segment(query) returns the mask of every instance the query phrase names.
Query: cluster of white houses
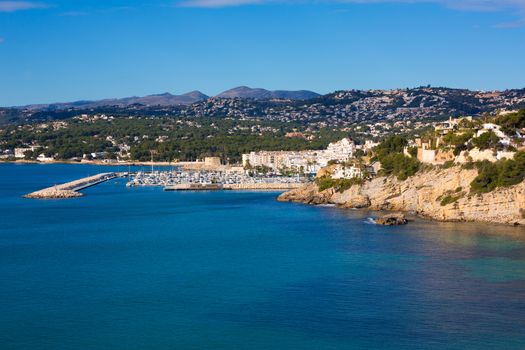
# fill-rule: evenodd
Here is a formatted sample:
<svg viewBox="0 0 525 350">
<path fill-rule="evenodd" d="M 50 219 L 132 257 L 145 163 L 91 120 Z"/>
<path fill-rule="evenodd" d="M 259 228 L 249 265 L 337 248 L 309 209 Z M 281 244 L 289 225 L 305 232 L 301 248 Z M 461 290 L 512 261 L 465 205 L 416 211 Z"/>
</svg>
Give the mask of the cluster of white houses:
<svg viewBox="0 0 525 350">
<path fill-rule="evenodd" d="M 511 146 L 518 148 L 522 148 L 525 135 L 522 131 L 516 131 L 516 135 L 512 138 L 501 130 L 501 126 L 493 123 L 483 123 L 478 126 L 464 129 L 460 126 L 462 121 L 472 122 L 472 117 L 464 117 L 460 118 L 451 118 L 435 126 L 435 131 L 437 136 L 434 142 L 430 141 L 424 141 L 420 138 L 417 138 L 411 142 L 410 146 L 417 148 L 417 158 L 420 162 L 435 165 L 441 165 L 450 161 L 461 164 L 473 161 L 481 161 L 486 160 L 493 162 L 504 158 L 511 159 L 514 157 L 514 151 L 506 150 Z M 466 131 L 474 131 L 474 136 L 478 137 L 487 132 L 492 132 L 499 138 L 499 144 L 504 148 L 498 150 L 488 149 L 482 150 L 475 148 L 468 151 L 461 151 L 459 155 L 455 155 L 452 149 L 449 147 L 442 148 L 443 137 L 449 133 L 454 133 L 461 134 Z M 407 147 L 404 154 L 409 155 Z"/>
<path fill-rule="evenodd" d="M 297 171 L 302 171 L 306 173 L 316 173 L 322 168 L 328 165 L 329 161 L 346 162 L 353 158 L 357 149 L 363 149 L 365 152 L 376 145 L 372 142 L 368 142 L 361 146 L 356 146 L 354 142 L 349 138 L 345 138 L 341 140 L 330 144 L 325 150 L 287 151 L 260 151 L 242 155 L 242 162 L 244 167 L 267 167 L 275 171 L 279 171 L 285 169 Z"/>
<path fill-rule="evenodd" d="M 466 163 L 470 161 L 480 161 L 487 160 L 493 162 L 504 158 L 511 159 L 514 157 L 514 151 L 504 150 L 510 146 L 517 148 L 522 148 L 525 138 L 525 133 L 519 130 L 512 138 L 501 130 L 501 126 L 493 123 L 483 123 L 476 127 L 463 129 L 461 126 L 462 121 L 473 122 L 473 117 L 463 117 L 461 118 L 449 118 L 449 120 L 442 122 L 435 126 L 436 139 L 433 141 L 423 141 L 420 137 L 410 142 L 410 146 L 417 148 L 417 159 L 421 162 L 436 165 L 441 165 L 447 162 L 452 161 L 458 163 Z M 459 155 L 455 155 L 453 151 L 450 147 L 441 147 L 443 143 L 443 137 L 449 133 L 454 133 L 461 134 L 467 131 L 474 131 L 474 136 L 478 137 L 487 132 L 492 132 L 499 138 L 499 144 L 505 148 L 497 151 L 490 149 L 481 150 L 476 148 L 468 151 L 462 151 Z M 410 156 L 407 147 L 404 154 Z"/>
</svg>

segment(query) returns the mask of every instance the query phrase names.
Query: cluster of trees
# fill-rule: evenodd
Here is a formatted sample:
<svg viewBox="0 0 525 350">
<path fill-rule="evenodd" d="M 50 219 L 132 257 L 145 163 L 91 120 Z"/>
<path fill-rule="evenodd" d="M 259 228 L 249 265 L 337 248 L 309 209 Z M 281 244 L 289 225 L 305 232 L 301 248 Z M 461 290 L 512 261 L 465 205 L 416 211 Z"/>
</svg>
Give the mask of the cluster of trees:
<svg viewBox="0 0 525 350">
<path fill-rule="evenodd" d="M 471 184 L 471 191 L 475 193 L 485 193 L 490 192 L 499 187 L 507 187 L 521 183 L 525 178 L 525 152 L 521 151 L 522 152 L 517 152 L 512 160 L 506 159 L 500 160 L 494 163 L 487 161 L 480 162 L 476 164 L 478 171 L 478 175 Z"/>
<path fill-rule="evenodd" d="M 466 143 L 471 140 L 474 135 L 474 131 L 468 131 L 461 134 L 457 134 L 453 132 L 449 132 L 448 134 L 443 137 L 443 142 L 447 145 L 454 147 L 454 154 L 459 155 L 462 151 L 467 149 Z"/>
<path fill-rule="evenodd" d="M 405 148 L 408 144 L 408 140 L 404 137 L 396 135 L 388 138 L 374 148 L 375 157 L 381 164 L 381 175 L 394 175 L 400 180 L 404 180 L 418 172 L 421 164 L 416 158 L 407 156 L 403 153 Z"/>
<path fill-rule="evenodd" d="M 484 133 L 477 137 L 474 137 L 474 131 L 470 130 L 462 133 L 458 133 L 450 132 L 442 138 L 443 140 L 445 148 L 449 147 L 453 148 L 454 155 L 459 155 L 462 151 L 466 150 L 470 150 L 474 148 L 478 148 L 481 150 L 492 149 L 496 149 L 501 146 L 499 145 L 500 139 L 493 131 L 488 131 Z"/>
<path fill-rule="evenodd" d="M 183 137 L 169 137 L 167 141 L 160 143 L 150 139 L 131 145 L 131 158 L 135 160 L 150 160 L 150 150 L 155 150 L 154 159 L 158 161 L 165 161 L 177 159 L 190 161 L 209 156 L 215 156 L 220 157 L 222 161 L 232 163 L 241 161 L 242 154 L 260 150 L 277 151 L 281 150 L 285 151 L 317 149 L 325 149 L 329 143 L 335 141 L 345 136 L 338 133 L 331 133 L 319 132 L 313 140 L 308 140 L 300 138 L 286 138 L 283 133 L 249 133 L 239 132 L 232 134 L 224 132 L 220 128 L 207 136 L 207 133 L 197 130 L 192 130 L 191 134 Z"/>
<path fill-rule="evenodd" d="M 307 128 L 299 124 L 270 121 L 244 120 L 225 118 L 173 118 L 169 117 L 159 118 L 146 117 L 144 118 L 117 118 L 110 120 L 83 121 L 74 119 L 67 120 L 67 126 L 62 128 L 42 127 L 35 124 L 22 126 L 7 126 L 0 131 L 1 148 L 10 149 L 30 144 L 37 144 L 43 147 L 29 156 L 35 158 L 42 152 L 60 159 L 80 158 L 85 154 L 105 152 L 107 158 L 115 158 L 120 151 L 119 145 L 126 145 L 130 147 L 129 155 L 131 160 L 140 161 L 149 161 L 153 155 L 154 161 L 193 160 L 209 156 L 218 156 L 224 161 L 239 162 L 243 153 L 262 150 L 292 150 L 323 149 L 331 142 L 347 137 L 349 133 L 327 129 L 315 130 L 315 136 L 312 140 L 296 137 L 285 137 L 286 132 L 303 131 Z"/>
<path fill-rule="evenodd" d="M 362 184 L 364 180 L 359 178 L 343 179 L 334 179 L 328 176 L 324 176 L 316 179 L 315 181 L 318 187 L 319 187 L 319 191 L 323 191 L 327 189 L 333 188 L 334 190 L 342 193 L 343 192 L 349 189 L 354 185 L 358 184 Z"/>
<path fill-rule="evenodd" d="M 516 129 L 521 129 L 525 128 L 525 109 L 522 109 L 517 112 L 504 115 L 500 116 L 496 119 L 496 124 L 500 125 L 503 132 L 504 132 L 511 136 L 515 134 Z"/>
<path fill-rule="evenodd" d="M 479 136 L 472 139 L 471 141 L 473 146 L 478 148 L 481 150 L 490 149 L 494 149 L 498 147 L 499 141 L 500 141 L 498 136 L 492 131 L 489 131 L 484 133 Z"/>
</svg>

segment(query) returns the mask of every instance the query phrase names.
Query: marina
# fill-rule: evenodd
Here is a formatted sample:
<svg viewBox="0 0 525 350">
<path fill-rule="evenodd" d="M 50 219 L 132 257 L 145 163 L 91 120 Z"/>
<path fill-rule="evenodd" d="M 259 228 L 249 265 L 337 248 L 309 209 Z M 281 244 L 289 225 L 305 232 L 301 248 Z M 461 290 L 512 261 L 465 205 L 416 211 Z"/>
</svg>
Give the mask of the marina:
<svg viewBox="0 0 525 350">
<path fill-rule="evenodd" d="M 163 187 L 165 191 L 206 191 L 229 190 L 288 190 L 300 187 L 312 179 L 302 176 L 287 177 L 279 176 L 251 176 L 245 173 L 220 171 L 186 171 L 174 170 L 172 171 L 132 172 L 118 172 L 102 173 L 65 183 L 59 184 L 30 193 L 24 196 L 25 198 L 38 199 L 61 199 L 74 198 L 84 196 L 80 191 L 86 188 L 94 186 L 113 179 L 127 177 L 131 179 L 126 183 L 126 187 Z"/>
<path fill-rule="evenodd" d="M 143 186 L 153 186 L 162 187 L 167 191 L 237 190 L 287 190 L 297 188 L 312 180 L 308 177 L 302 176 L 285 177 L 283 176 L 251 176 L 245 173 L 220 171 L 157 171 L 155 172 L 137 172 L 127 184 L 128 187 Z"/>
</svg>

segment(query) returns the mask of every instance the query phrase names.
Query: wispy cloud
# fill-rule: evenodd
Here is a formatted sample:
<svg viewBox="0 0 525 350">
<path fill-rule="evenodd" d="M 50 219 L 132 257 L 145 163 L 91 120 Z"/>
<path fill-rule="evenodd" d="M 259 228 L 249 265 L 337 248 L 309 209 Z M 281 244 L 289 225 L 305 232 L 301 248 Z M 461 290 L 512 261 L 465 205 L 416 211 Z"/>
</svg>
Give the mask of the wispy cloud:
<svg viewBox="0 0 525 350">
<path fill-rule="evenodd" d="M 187 0 L 178 3 L 179 6 L 186 7 L 193 7 L 212 8 L 225 7 L 245 5 L 260 4 L 267 3 L 275 1 L 267 0 Z"/>
<path fill-rule="evenodd" d="M 48 5 L 40 2 L 24 1 L 0 1 L 0 12 L 14 12 L 24 10 L 39 9 L 46 8 L 49 6 Z"/>
<path fill-rule="evenodd" d="M 342 2 L 351 3 L 359 3 L 363 4 L 370 3 L 394 3 L 417 4 L 421 4 L 425 3 L 430 4 L 438 4 L 455 10 L 485 12 L 509 11 L 518 18 L 514 21 L 494 25 L 495 28 L 515 28 L 525 26 L 525 0 L 341 0 Z"/>
<path fill-rule="evenodd" d="M 2 44 L 5 40 L 3 37 L 0 37 L 0 44 Z"/>
<path fill-rule="evenodd" d="M 488 12 L 507 11 L 515 15 L 518 18 L 514 21 L 498 24 L 493 27 L 500 28 L 512 28 L 525 26 L 525 0 L 183 0 L 176 2 L 177 6 L 187 7 L 214 8 L 248 5 L 277 4 L 302 4 L 309 3 L 318 4 L 322 3 L 349 4 L 383 4 L 387 3 L 408 4 L 437 4 L 452 9 L 465 11 Z"/>
<path fill-rule="evenodd" d="M 499 23 L 493 26 L 495 28 L 507 29 L 510 28 L 519 28 L 525 26 L 525 12 L 520 19 L 514 21 Z"/>
<path fill-rule="evenodd" d="M 356 3 L 360 3 L 364 4 L 369 3 L 394 3 L 417 4 L 434 3 L 443 5 L 453 9 L 473 11 L 494 11 L 514 9 L 525 10 L 525 0 L 342 0 L 338 2 Z"/>
<path fill-rule="evenodd" d="M 181 6 L 204 7 L 221 7 L 245 5 L 256 4 L 281 3 L 345 3 L 365 4 L 394 3 L 417 4 L 426 4 L 433 3 L 443 5 L 454 9 L 476 11 L 520 10 L 525 12 L 525 0 L 301 0 L 297 1 L 287 0 L 184 0 L 177 3 Z"/>
</svg>

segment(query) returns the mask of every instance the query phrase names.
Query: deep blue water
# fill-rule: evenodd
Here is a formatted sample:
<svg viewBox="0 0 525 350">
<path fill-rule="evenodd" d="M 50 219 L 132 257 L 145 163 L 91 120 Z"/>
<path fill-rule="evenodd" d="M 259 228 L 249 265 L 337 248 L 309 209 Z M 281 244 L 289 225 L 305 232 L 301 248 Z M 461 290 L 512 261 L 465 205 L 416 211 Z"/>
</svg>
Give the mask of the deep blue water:
<svg viewBox="0 0 525 350">
<path fill-rule="evenodd" d="M 436 223 L 417 219 L 405 227 L 381 227 L 368 224 L 366 219 L 374 213 L 276 202 L 273 192 L 167 192 L 154 188 L 126 188 L 123 180 L 109 182 L 85 190 L 86 197 L 70 200 L 31 200 L 20 198 L 23 194 L 57 183 L 108 170 L 104 167 L 73 165 L 0 165 L 0 349 L 412 349 L 525 349 L 525 239 L 525 229 L 485 225 Z"/>
</svg>

